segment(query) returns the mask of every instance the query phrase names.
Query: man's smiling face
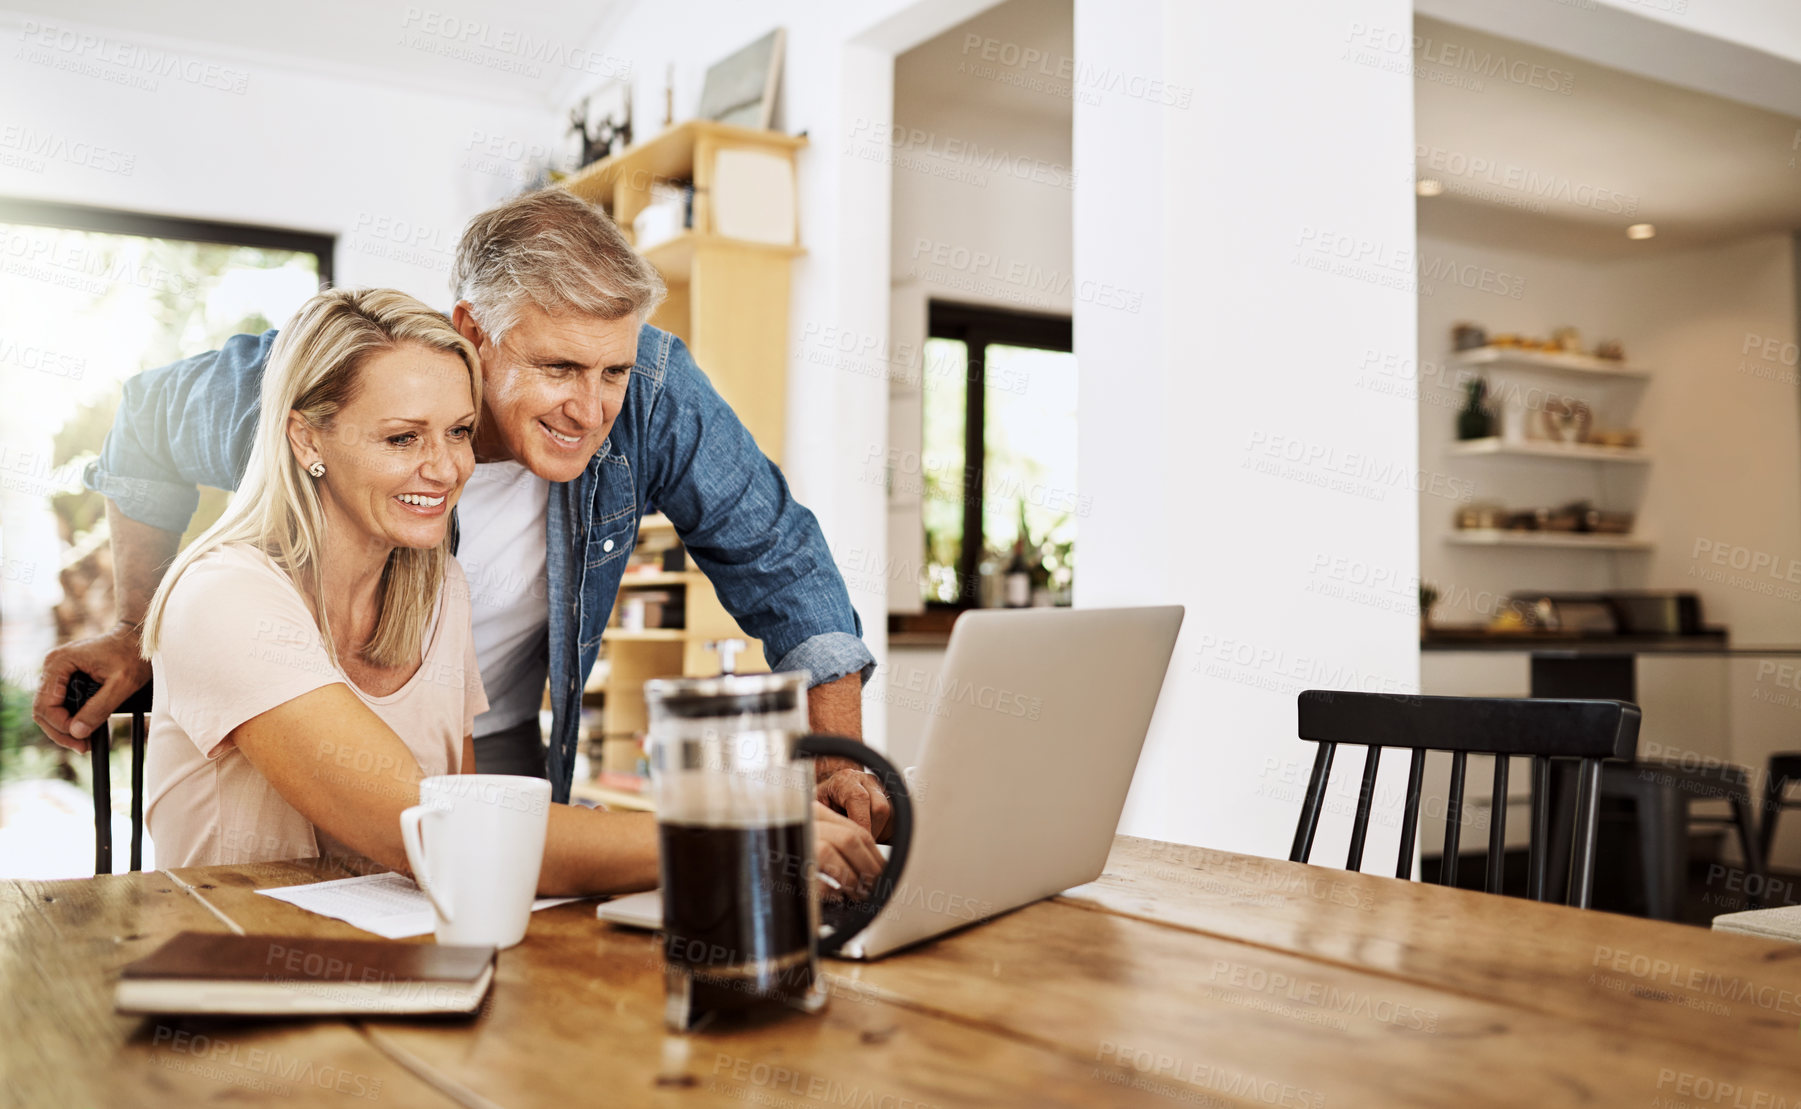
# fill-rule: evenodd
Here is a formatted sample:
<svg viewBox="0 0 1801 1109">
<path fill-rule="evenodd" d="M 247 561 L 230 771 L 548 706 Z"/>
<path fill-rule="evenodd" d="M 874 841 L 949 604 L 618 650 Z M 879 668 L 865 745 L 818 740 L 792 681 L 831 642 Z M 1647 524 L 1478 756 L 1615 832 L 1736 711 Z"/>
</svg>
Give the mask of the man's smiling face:
<svg viewBox="0 0 1801 1109">
<path fill-rule="evenodd" d="M 454 318 L 459 330 L 476 342 L 482 365 L 484 414 L 475 451 L 478 461 L 514 460 L 548 481 L 571 481 L 581 474 L 608 436 L 623 404 L 637 348 L 639 325 L 634 316 L 614 321 L 581 314 L 552 315 L 528 303 L 521 308 L 518 321 L 498 344 L 476 328 L 464 305 L 459 305 Z"/>
</svg>

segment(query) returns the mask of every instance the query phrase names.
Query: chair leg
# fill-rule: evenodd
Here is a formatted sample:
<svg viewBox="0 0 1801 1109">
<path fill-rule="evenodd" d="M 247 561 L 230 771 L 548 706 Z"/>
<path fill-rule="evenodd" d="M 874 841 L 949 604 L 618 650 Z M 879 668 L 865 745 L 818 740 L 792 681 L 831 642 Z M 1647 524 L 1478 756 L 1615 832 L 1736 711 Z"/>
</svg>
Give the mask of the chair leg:
<svg viewBox="0 0 1801 1109">
<path fill-rule="evenodd" d="M 111 830 L 110 739 L 110 722 L 104 721 L 89 736 L 96 847 L 95 860 L 95 875 L 113 873 Z"/>
<path fill-rule="evenodd" d="M 1749 787 L 1742 792 L 1735 791 L 1730 799 L 1740 844 L 1746 860 L 1748 907 L 1753 909 L 1762 908 L 1762 893 L 1767 889 L 1768 879 L 1765 869 L 1766 863 L 1752 826 L 1752 807 Z"/>
<path fill-rule="evenodd" d="M 142 712 L 131 715 L 131 816 L 130 871 L 142 871 L 142 844 L 144 827 L 143 810 L 144 786 L 144 763 L 147 744 L 147 720 Z"/>
<path fill-rule="evenodd" d="M 1686 884 L 1687 862 L 1687 796 L 1681 790 L 1647 781 L 1638 792 L 1637 819 L 1644 873 L 1647 917 L 1672 922 L 1678 919 L 1681 895 Z"/>
<path fill-rule="evenodd" d="M 1787 780 L 1772 770 L 1766 773 L 1763 792 L 1763 800 L 1759 825 L 1760 855 L 1768 861 L 1774 838 L 1777 819 L 1780 812 L 1783 792 Z"/>
</svg>

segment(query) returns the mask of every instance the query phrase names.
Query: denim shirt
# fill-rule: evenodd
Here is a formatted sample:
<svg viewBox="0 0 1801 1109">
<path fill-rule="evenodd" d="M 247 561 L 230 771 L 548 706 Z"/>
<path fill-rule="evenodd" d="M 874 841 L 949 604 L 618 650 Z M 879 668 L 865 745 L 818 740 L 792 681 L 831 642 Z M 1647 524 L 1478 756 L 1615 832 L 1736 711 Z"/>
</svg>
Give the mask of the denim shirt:
<svg viewBox="0 0 1801 1109">
<path fill-rule="evenodd" d="M 813 513 L 794 500 L 784 479 L 673 334 L 644 325 L 622 408 L 609 436 L 580 478 L 550 485 L 548 516 L 549 682 L 554 721 L 547 762 L 555 801 L 567 802 L 573 775 L 581 692 L 596 657 L 642 516 L 653 508 L 665 513 L 726 607 L 780 670 L 806 671 L 813 686 L 859 672 L 866 681 L 875 667 L 846 589 Z M 115 421 L 97 461 L 88 467 L 85 482 L 138 522 L 175 532 L 184 531 L 198 503 L 197 485 L 235 489 L 247 464 L 258 416 L 262 370 L 277 332 L 234 336 L 220 349 L 128 379 Z"/>
</svg>

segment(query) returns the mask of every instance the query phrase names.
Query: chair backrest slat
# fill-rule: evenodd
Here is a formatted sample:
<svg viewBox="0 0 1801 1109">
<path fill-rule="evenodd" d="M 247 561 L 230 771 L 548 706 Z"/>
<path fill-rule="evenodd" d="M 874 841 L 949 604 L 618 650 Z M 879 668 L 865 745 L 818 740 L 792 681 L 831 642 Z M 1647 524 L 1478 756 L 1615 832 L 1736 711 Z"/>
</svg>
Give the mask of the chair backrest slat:
<svg viewBox="0 0 1801 1109">
<path fill-rule="evenodd" d="M 1290 856 L 1290 861 L 1305 862 L 1309 857 L 1323 802 L 1325 790 L 1328 782 L 1336 744 L 1320 743 L 1311 773 L 1308 791 L 1303 803 L 1303 815 L 1297 829 Z"/>
<path fill-rule="evenodd" d="M 1353 825 L 1346 869 L 1360 871 L 1381 751 L 1380 747 L 1368 746 L 1366 752 L 1364 768 Z"/>
<path fill-rule="evenodd" d="M 1546 901 L 1549 846 L 1549 810 L 1551 759 L 1545 756 L 1534 756 L 1532 760 L 1533 784 L 1532 795 L 1531 828 L 1529 840 L 1529 890 L 1532 900 Z"/>
<path fill-rule="evenodd" d="M 1403 820 L 1397 861 L 1396 878 L 1411 879 L 1422 789 L 1426 750 L 1416 749 L 1411 752 L 1408 784 L 1403 813 Z"/>
<path fill-rule="evenodd" d="M 1491 799 L 1486 890 L 1490 893 L 1501 893 L 1504 875 L 1505 829 L 1508 801 L 1508 781 L 1510 766 L 1510 756 L 1497 754 L 1494 759 Z"/>
<path fill-rule="evenodd" d="M 1593 876 L 1600 764 L 1606 758 L 1630 759 L 1635 756 L 1641 715 L 1637 705 L 1604 700 L 1439 697 L 1310 690 L 1298 696 L 1299 737 L 1320 744 L 1290 857 L 1305 863 L 1313 846 L 1337 744 L 1352 743 L 1365 747 L 1366 754 L 1346 866 L 1353 871 L 1361 868 L 1383 747 L 1410 749 L 1409 777 L 1396 875 L 1410 878 L 1417 837 L 1425 754 L 1430 749 L 1451 753 L 1452 765 L 1440 881 L 1456 885 L 1469 753 L 1494 757 L 1485 887 L 1492 894 L 1503 889 L 1510 757 L 1532 756 L 1533 806 L 1530 831 L 1529 884 L 1531 896 L 1543 899 L 1547 882 L 1548 802 L 1551 758 L 1575 758 L 1582 762 L 1568 903 L 1586 907 Z"/>
<path fill-rule="evenodd" d="M 1455 886 L 1457 881 L 1458 861 L 1460 857 L 1460 841 L 1467 766 L 1467 752 L 1457 751 L 1452 755 L 1452 770 L 1446 816 L 1446 824 L 1441 869 L 1441 881 L 1444 885 Z"/>
</svg>

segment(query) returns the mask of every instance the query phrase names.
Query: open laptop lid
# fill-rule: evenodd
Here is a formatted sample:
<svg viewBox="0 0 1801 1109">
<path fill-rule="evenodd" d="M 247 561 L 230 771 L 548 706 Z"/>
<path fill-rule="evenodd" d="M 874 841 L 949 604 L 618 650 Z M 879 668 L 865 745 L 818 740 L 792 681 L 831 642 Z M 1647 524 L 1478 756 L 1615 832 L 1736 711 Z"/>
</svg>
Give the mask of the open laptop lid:
<svg viewBox="0 0 1801 1109">
<path fill-rule="evenodd" d="M 916 815 L 914 843 L 902 883 L 880 917 L 844 950 L 853 957 L 873 957 L 1092 880 L 1103 870 L 1184 615 L 1180 605 L 1136 608 L 975 611 L 958 618 L 944 658 L 916 771 L 909 774 Z"/>
</svg>

